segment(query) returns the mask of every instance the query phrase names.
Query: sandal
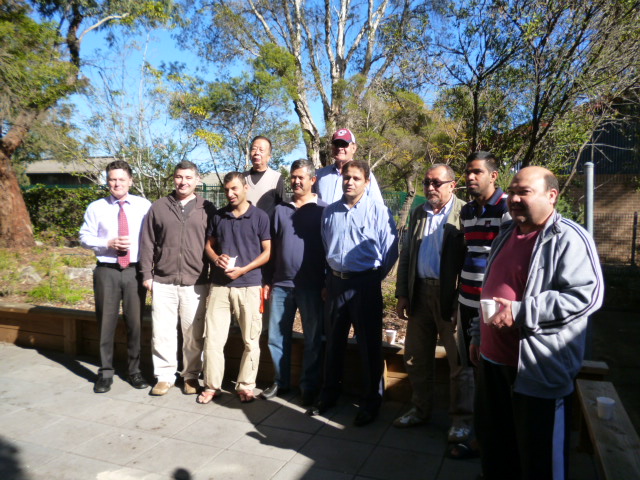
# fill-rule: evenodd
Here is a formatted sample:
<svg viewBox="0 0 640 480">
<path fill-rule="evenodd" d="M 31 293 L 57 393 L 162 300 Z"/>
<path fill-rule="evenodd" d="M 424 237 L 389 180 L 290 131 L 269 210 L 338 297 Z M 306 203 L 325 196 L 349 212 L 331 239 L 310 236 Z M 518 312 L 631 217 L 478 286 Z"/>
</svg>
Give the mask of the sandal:
<svg viewBox="0 0 640 480">
<path fill-rule="evenodd" d="M 479 450 L 475 449 L 468 443 L 461 442 L 454 445 L 449 449 L 447 455 L 449 458 L 458 460 L 476 458 L 479 454 Z"/>
<path fill-rule="evenodd" d="M 211 402 L 217 395 L 217 392 L 214 390 L 205 390 L 200 393 L 196 399 L 196 402 L 200 404 L 207 404 Z"/>
<path fill-rule="evenodd" d="M 240 400 L 241 403 L 248 403 L 252 402 L 256 399 L 252 390 L 239 390 L 238 393 Z"/>
</svg>

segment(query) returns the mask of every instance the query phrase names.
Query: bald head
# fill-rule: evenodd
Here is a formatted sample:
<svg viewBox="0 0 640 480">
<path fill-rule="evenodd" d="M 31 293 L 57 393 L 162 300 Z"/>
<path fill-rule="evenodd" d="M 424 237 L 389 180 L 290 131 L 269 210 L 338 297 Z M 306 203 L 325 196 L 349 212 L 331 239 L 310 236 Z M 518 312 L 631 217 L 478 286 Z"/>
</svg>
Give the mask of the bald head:
<svg viewBox="0 0 640 480">
<path fill-rule="evenodd" d="M 508 190 L 508 204 L 510 213 L 513 219 L 519 226 L 522 233 L 529 233 L 533 231 L 542 229 L 548 219 L 553 213 L 559 190 L 558 181 L 551 171 L 542 167 L 533 166 L 524 168 L 514 176 Z"/>
</svg>

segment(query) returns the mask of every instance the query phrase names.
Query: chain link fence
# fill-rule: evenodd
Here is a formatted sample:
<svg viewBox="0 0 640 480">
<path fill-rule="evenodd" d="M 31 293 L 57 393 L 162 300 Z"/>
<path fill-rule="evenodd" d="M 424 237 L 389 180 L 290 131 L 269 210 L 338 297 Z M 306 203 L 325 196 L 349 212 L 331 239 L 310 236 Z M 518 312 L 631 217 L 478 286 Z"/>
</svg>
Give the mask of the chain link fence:
<svg viewBox="0 0 640 480">
<path fill-rule="evenodd" d="M 597 246 L 602 265 L 621 266 L 628 266 L 635 267 L 640 265 L 640 259 L 637 257 L 640 250 L 638 235 L 638 211 L 626 214 L 594 214 L 594 239 Z"/>
</svg>

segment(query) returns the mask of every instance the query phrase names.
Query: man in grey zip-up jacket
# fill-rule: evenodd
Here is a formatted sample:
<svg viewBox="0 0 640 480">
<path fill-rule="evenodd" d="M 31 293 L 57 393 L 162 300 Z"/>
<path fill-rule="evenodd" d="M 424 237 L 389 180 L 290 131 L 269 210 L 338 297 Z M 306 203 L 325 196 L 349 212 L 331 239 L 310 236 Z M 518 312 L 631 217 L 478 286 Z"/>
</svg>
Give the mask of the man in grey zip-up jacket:
<svg viewBox="0 0 640 480">
<path fill-rule="evenodd" d="M 583 228 L 554 211 L 559 189 L 557 180 L 550 171 L 540 167 L 526 167 L 516 174 L 510 185 L 508 203 L 512 221 L 503 224 L 499 235 L 493 243 L 482 288 L 482 300 L 496 300 L 499 311 L 491 316 L 474 322 L 470 358 L 479 365 L 475 417 L 476 430 L 481 449 L 484 479 L 558 479 L 567 478 L 567 397 L 573 390 L 573 381 L 580 368 L 584 352 L 588 316 L 601 306 L 604 288 L 599 260 L 593 240 Z"/>
<path fill-rule="evenodd" d="M 205 256 L 204 248 L 209 217 L 216 212 L 212 203 L 195 194 L 195 190 L 200 178 L 197 166 L 188 160 L 177 165 L 174 171 L 175 192 L 154 202 L 147 216 L 142 235 L 140 260 L 143 285 L 152 292 L 152 322 L 153 326 L 152 349 L 154 372 L 157 382 L 151 392 L 152 395 L 165 395 L 174 384 L 177 367 L 177 339 L 176 326 L 180 320 L 183 339 L 183 394 L 195 394 L 199 389 L 198 378 L 202 370 L 202 361 L 204 318 L 209 278 L 209 263 Z"/>
</svg>

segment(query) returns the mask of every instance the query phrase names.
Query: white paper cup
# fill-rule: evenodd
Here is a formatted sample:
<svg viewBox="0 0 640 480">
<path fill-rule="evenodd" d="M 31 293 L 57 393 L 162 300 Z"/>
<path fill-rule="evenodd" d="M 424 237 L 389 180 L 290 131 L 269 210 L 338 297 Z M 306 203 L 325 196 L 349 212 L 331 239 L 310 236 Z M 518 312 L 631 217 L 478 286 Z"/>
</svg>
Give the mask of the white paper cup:
<svg viewBox="0 0 640 480">
<path fill-rule="evenodd" d="M 386 330 L 385 331 L 385 341 L 390 344 L 394 344 L 396 340 L 397 332 L 397 331 L 392 329 L 388 329 Z"/>
<path fill-rule="evenodd" d="M 227 262 L 227 270 L 234 268 L 236 262 L 237 256 L 233 257 L 229 257 L 229 258 Z"/>
<path fill-rule="evenodd" d="M 498 310 L 498 303 L 491 299 L 483 299 L 480 300 L 482 315 L 484 323 L 489 323 L 490 317 L 494 315 Z"/>
<path fill-rule="evenodd" d="M 600 419 L 606 420 L 610 420 L 614 417 L 615 400 L 609 397 L 597 397 L 597 412 Z"/>
</svg>

